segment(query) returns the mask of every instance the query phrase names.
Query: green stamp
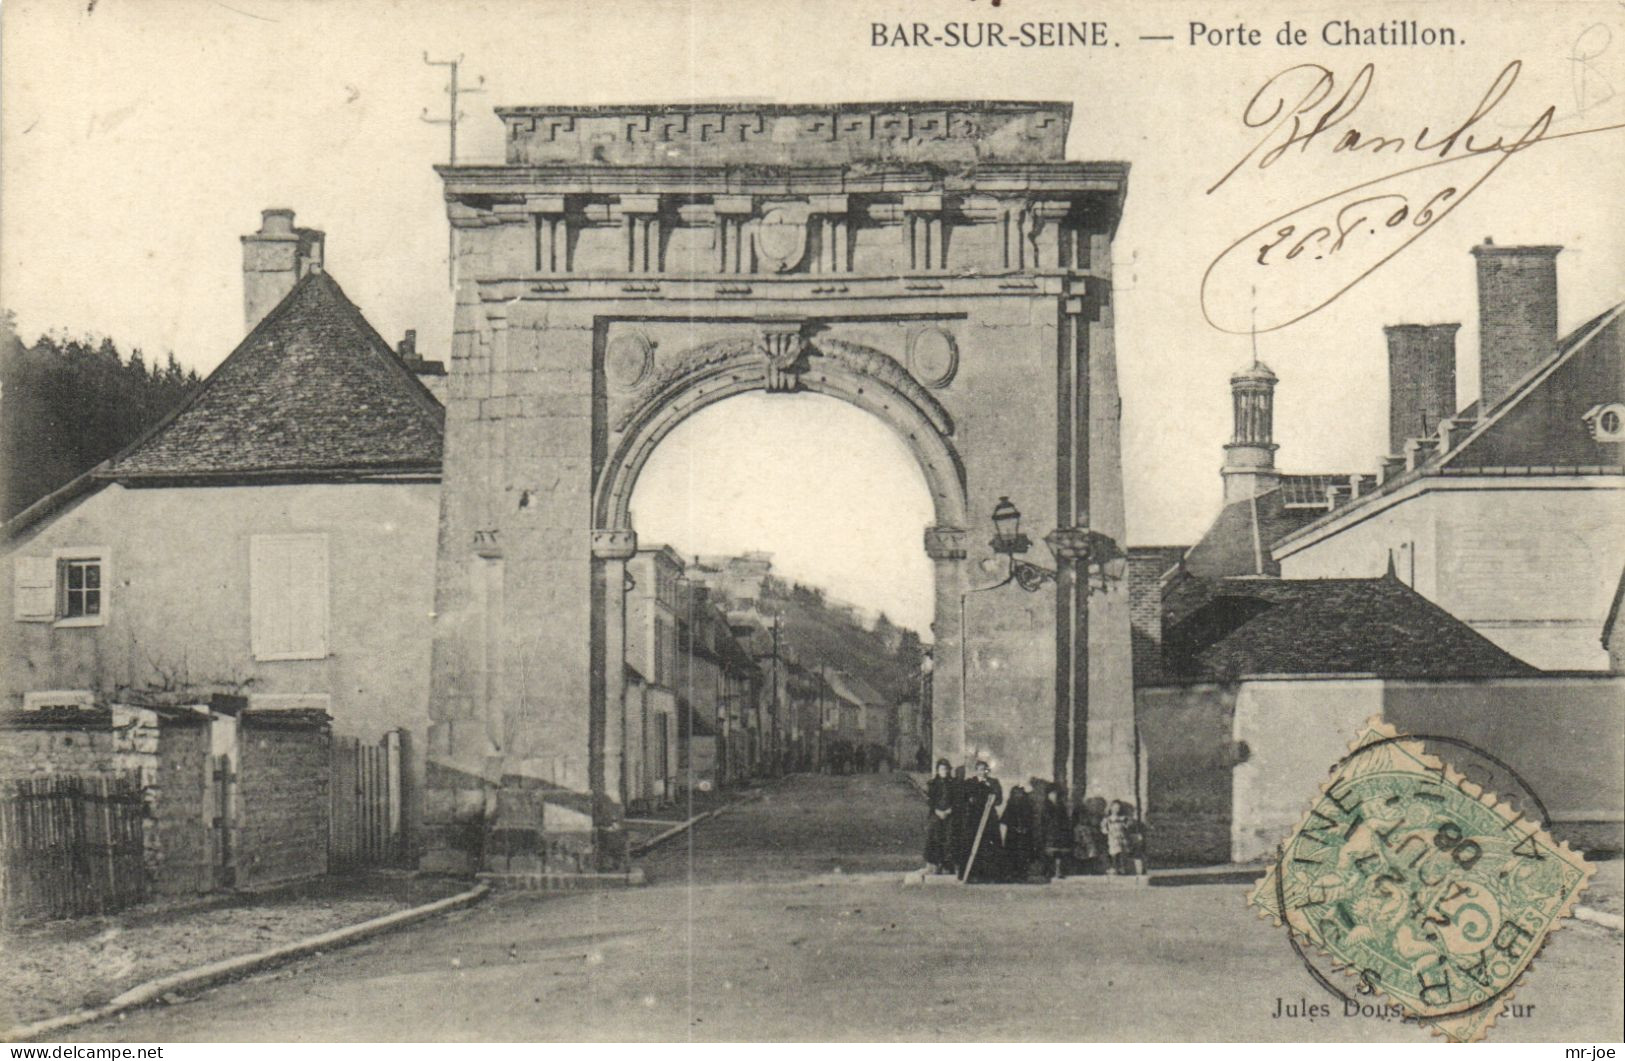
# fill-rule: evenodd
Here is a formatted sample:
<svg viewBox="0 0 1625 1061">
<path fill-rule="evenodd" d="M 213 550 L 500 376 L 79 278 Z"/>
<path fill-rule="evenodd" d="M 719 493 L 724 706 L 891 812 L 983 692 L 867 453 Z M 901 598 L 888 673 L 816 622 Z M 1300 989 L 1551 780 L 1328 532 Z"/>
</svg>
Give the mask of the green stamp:
<svg viewBox="0 0 1625 1061">
<path fill-rule="evenodd" d="M 1248 899 L 1261 915 L 1285 925 L 1295 940 L 1318 949 L 1364 993 L 1380 992 L 1420 1024 L 1456 1042 L 1482 1039 L 1547 938 L 1586 888 L 1594 867 L 1527 818 L 1376 718 L 1356 739 Z"/>
</svg>

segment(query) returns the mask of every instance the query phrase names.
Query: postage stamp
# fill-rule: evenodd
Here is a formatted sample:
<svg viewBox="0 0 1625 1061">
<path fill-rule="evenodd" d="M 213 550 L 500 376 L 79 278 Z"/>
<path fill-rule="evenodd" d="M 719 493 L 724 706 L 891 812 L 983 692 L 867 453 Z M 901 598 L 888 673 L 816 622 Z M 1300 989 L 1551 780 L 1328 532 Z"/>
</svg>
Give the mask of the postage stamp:
<svg viewBox="0 0 1625 1061">
<path fill-rule="evenodd" d="M 1448 1039 L 1465 1042 L 1483 1039 L 1543 944 L 1586 889 L 1594 867 L 1527 817 L 1375 717 L 1367 722 L 1249 897 L 1249 904 L 1301 942 L 1323 953 L 1359 992 L 1384 994 L 1419 1024 Z"/>
</svg>

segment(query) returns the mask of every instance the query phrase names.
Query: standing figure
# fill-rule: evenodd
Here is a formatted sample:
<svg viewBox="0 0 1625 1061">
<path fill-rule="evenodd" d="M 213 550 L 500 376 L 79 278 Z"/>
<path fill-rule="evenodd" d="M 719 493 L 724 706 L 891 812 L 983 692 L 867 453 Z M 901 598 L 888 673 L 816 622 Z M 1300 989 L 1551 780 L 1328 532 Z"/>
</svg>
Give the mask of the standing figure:
<svg viewBox="0 0 1625 1061">
<path fill-rule="evenodd" d="M 956 872 L 953 844 L 955 817 L 959 810 L 950 764 L 947 759 L 939 759 L 936 765 L 936 772 L 927 785 L 927 798 L 928 806 L 925 860 L 933 873 Z"/>
<path fill-rule="evenodd" d="M 964 824 L 965 839 L 962 878 L 966 880 L 996 880 L 1001 869 L 999 865 L 998 806 L 1004 801 L 1001 782 L 991 776 L 989 764 L 979 760 L 975 766 L 975 775 L 963 783 L 963 801 L 966 820 Z"/>
<path fill-rule="evenodd" d="M 1033 803 L 1023 786 L 1014 786 L 1003 812 L 1005 877 L 1010 881 L 1020 883 L 1027 879 L 1033 854 L 1035 815 Z"/>
<path fill-rule="evenodd" d="M 1040 818 L 1040 831 L 1045 859 L 1045 873 L 1051 879 L 1064 879 L 1066 875 L 1066 860 L 1071 854 L 1074 843 L 1071 820 L 1065 802 L 1064 791 L 1058 783 L 1047 787 Z"/>
<path fill-rule="evenodd" d="M 1102 822 L 1102 828 L 1105 834 L 1110 871 L 1113 875 L 1122 875 L 1134 872 L 1131 838 L 1135 828 L 1135 817 L 1130 807 L 1123 800 L 1113 800 L 1110 805 L 1110 809 Z"/>
<path fill-rule="evenodd" d="M 1082 801 L 1073 811 L 1074 858 L 1081 872 L 1086 875 L 1103 874 L 1106 857 L 1106 841 L 1100 823 L 1106 812 L 1106 802 L 1099 797 L 1091 797 Z"/>
</svg>

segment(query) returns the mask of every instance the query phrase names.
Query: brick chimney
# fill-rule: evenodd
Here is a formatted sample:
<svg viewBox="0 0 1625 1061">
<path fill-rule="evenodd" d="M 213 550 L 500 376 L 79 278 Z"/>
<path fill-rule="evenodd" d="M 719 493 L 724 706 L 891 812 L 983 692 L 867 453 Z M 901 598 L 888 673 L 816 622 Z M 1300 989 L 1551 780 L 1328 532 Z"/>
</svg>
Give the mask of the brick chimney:
<svg viewBox="0 0 1625 1061">
<path fill-rule="evenodd" d="M 1477 261 L 1480 337 L 1480 417 L 1506 396 L 1518 380 L 1553 354 L 1558 339 L 1556 260 L 1561 246 L 1495 246 L 1489 238 L 1471 250 Z"/>
<path fill-rule="evenodd" d="M 417 333 L 415 329 L 408 329 L 398 344 L 396 351 L 398 357 L 405 366 L 414 373 L 417 377 L 442 405 L 446 404 L 448 380 L 443 362 L 424 359 L 417 349 Z"/>
<path fill-rule="evenodd" d="M 1456 409 L 1456 358 L 1455 339 L 1459 323 L 1430 325 L 1406 324 L 1385 326 L 1384 331 L 1388 346 L 1389 382 L 1389 454 L 1403 454 L 1408 439 L 1432 434 Z"/>
<path fill-rule="evenodd" d="M 322 231 L 295 227 L 293 209 L 275 208 L 262 211 L 262 223 L 258 232 L 242 236 L 244 263 L 244 300 L 246 329 L 251 331 L 266 315 L 288 295 L 297 281 L 308 273 L 322 269 L 325 237 Z"/>
</svg>

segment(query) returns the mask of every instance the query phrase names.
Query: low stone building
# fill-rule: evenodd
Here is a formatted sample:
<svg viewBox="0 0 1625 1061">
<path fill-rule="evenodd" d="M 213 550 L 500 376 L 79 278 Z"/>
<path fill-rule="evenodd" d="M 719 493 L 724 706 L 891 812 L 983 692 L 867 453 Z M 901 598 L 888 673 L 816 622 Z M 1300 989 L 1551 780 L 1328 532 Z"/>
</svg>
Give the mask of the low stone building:
<svg viewBox="0 0 1625 1061">
<path fill-rule="evenodd" d="M 44 703 L 0 713 L 0 802 L 19 799 L 19 782 L 59 779 L 82 785 L 114 781 L 140 800 L 140 880 L 117 883 L 121 898 L 195 894 L 224 888 L 261 886 L 320 875 L 328 871 L 332 753 L 331 719 L 321 710 L 251 710 L 242 696 L 187 693 L 147 694 L 129 692 L 108 703 Z M 26 878 L 38 872 L 27 849 L 8 850 L 8 887 L 0 889 L 9 915 L 26 914 L 29 900 Z M 105 850 L 61 850 L 61 860 L 96 859 L 110 872 L 123 872 L 104 858 Z M 93 816 L 107 812 L 91 803 L 76 813 Z M 79 891 L 95 891 L 102 881 L 78 881 Z M 90 838 L 101 848 L 113 838 L 98 834 Z M 68 829 L 60 841 L 70 847 L 77 841 Z"/>
<path fill-rule="evenodd" d="M 9 605 L 0 654 L 0 707 L 22 711 L 44 694 L 105 706 L 152 689 L 224 689 L 246 696 L 246 718 L 269 718 L 270 711 L 321 712 L 342 735 L 374 743 L 402 734 L 399 832 L 413 834 L 423 780 L 421 735 L 428 725 L 428 693 L 443 412 L 437 401 L 324 270 L 322 233 L 294 226 L 292 211 L 272 210 L 243 242 L 248 335 L 186 402 L 134 444 L 13 518 L 2 530 L 7 562 L 0 566 L 0 595 Z"/>
<path fill-rule="evenodd" d="M 1286 580 L 1245 578 L 1187 581 L 1166 633 L 1161 681 L 1138 690 L 1139 730 L 1146 761 L 1145 806 L 1150 854 L 1159 864 L 1241 862 L 1264 858 L 1293 825 L 1361 722 L 1379 716 L 1405 732 L 1466 742 L 1511 764 L 1549 809 L 1555 834 L 1591 850 L 1619 851 L 1625 796 L 1625 755 L 1621 754 L 1619 705 L 1625 701 L 1625 680 L 1606 675 L 1543 675 L 1389 575 L 1375 579 Z M 1455 746 L 1441 749 L 1450 761 L 1464 754 Z"/>
</svg>

